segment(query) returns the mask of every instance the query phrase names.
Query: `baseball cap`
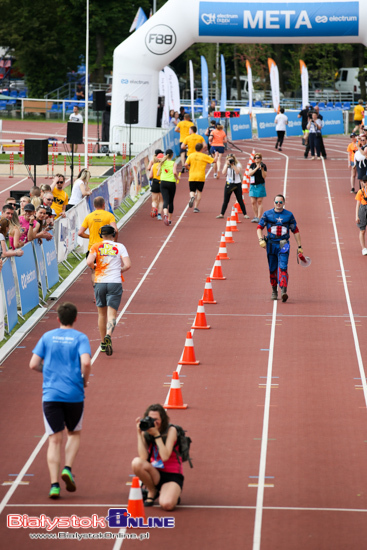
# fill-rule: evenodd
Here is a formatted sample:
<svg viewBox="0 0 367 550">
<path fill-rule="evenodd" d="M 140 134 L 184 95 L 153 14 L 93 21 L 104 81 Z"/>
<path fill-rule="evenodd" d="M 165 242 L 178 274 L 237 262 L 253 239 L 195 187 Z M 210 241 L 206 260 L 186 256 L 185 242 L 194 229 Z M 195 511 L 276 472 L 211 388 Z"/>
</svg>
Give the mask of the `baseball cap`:
<svg viewBox="0 0 367 550">
<path fill-rule="evenodd" d="M 164 154 L 163 153 L 159 153 L 158 155 L 157 153 L 157 158 L 159 158 L 159 159 L 164 157 Z"/>
<path fill-rule="evenodd" d="M 160 154 L 163 154 L 163 151 L 160 149 L 156 149 L 154 155 L 155 153 L 155 157 L 156 156 Z"/>
<path fill-rule="evenodd" d="M 356 137 L 356 134 L 355 133 L 351 133 L 350 136 L 350 138 L 355 137 Z"/>
<path fill-rule="evenodd" d="M 34 212 L 35 210 L 35 208 L 33 204 L 29 203 L 26 206 L 25 204 L 24 211 L 29 211 Z"/>
<path fill-rule="evenodd" d="M 51 207 L 47 206 L 45 208 L 47 215 L 52 215 L 52 211 Z"/>
</svg>

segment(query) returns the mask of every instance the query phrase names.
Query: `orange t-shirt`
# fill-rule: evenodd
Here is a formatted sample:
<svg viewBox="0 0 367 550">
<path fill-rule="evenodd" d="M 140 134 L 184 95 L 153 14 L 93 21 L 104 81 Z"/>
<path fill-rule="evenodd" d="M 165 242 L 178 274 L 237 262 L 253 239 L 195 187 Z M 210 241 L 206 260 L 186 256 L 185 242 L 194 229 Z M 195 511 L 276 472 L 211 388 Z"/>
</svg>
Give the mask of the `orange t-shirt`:
<svg viewBox="0 0 367 550">
<path fill-rule="evenodd" d="M 211 144 L 211 146 L 224 146 L 224 142 L 226 141 L 226 135 L 224 131 L 225 130 L 215 130 L 211 132 L 212 139 Z"/>
<path fill-rule="evenodd" d="M 347 150 L 348 154 L 349 152 L 349 160 L 352 162 L 354 162 L 354 159 L 355 153 L 358 149 L 357 144 L 352 142 L 348 145 Z"/>
<path fill-rule="evenodd" d="M 360 189 L 357 193 L 355 197 L 355 200 L 359 201 L 361 204 L 362 205 L 367 205 L 367 195 L 363 192 L 365 191 Z"/>
</svg>

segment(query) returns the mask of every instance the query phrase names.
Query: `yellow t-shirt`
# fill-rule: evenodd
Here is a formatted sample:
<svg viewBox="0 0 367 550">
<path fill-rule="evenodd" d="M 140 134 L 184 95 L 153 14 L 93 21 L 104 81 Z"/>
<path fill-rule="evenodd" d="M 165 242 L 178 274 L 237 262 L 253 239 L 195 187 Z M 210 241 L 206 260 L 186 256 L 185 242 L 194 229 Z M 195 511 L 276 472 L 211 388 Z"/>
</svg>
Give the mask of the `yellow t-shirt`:
<svg viewBox="0 0 367 550">
<path fill-rule="evenodd" d="M 56 214 L 56 218 L 58 218 L 61 214 L 63 210 L 63 206 L 68 204 L 68 197 L 67 193 L 63 190 L 62 189 L 60 190 L 56 188 L 54 188 L 53 193 L 54 199 L 51 208 L 55 210 Z"/>
<path fill-rule="evenodd" d="M 196 152 L 195 147 L 197 143 L 205 143 L 205 139 L 200 135 L 196 134 L 198 133 L 192 133 L 194 134 L 189 134 L 184 140 L 182 143 L 183 145 L 187 145 L 187 152 L 188 156 L 191 154 Z"/>
<path fill-rule="evenodd" d="M 113 214 L 104 210 L 95 210 L 86 216 L 82 224 L 85 229 L 89 229 L 89 241 L 88 250 L 90 250 L 93 245 L 102 241 L 103 240 L 99 235 L 99 229 L 105 225 L 109 225 L 115 222 L 115 218 Z"/>
<path fill-rule="evenodd" d="M 194 125 L 193 122 L 186 120 L 179 122 L 176 127 L 177 128 L 180 130 L 180 142 L 183 142 L 185 138 L 189 135 L 189 128 Z"/>
<path fill-rule="evenodd" d="M 363 120 L 364 112 L 364 106 L 359 104 L 354 107 L 354 120 L 358 121 L 362 121 Z"/>
<path fill-rule="evenodd" d="M 190 166 L 189 175 L 189 181 L 201 182 L 205 182 L 205 169 L 207 164 L 212 164 L 214 161 L 214 159 L 208 155 L 199 152 L 195 152 L 188 156 L 186 163 Z"/>
<path fill-rule="evenodd" d="M 153 172 L 153 178 L 151 179 L 155 179 L 160 181 L 160 175 L 157 174 L 159 166 L 162 164 L 158 162 L 152 165 Z"/>
</svg>

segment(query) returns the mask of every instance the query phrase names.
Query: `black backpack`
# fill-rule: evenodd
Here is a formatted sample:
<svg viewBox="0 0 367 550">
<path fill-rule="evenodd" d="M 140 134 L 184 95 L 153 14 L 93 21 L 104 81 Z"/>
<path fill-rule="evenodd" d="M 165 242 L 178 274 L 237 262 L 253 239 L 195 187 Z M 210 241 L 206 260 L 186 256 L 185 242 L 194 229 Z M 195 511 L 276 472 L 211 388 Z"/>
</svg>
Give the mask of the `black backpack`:
<svg viewBox="0 0 367 550">
<path fill-rule="evenodd" d="M 186 431 L 182 427 L 178 425 L 170 424 L 170 426 L 176 427 L 177 435 L 177 442 L 174 448 L 177 458 L 181 457 L 182 462 L 189 462 L 191 468 L 193 468 L 192 460 L 190 456 L 190 446 L 192 442 L 191 438 L 185 435 Z"/>
</svg>

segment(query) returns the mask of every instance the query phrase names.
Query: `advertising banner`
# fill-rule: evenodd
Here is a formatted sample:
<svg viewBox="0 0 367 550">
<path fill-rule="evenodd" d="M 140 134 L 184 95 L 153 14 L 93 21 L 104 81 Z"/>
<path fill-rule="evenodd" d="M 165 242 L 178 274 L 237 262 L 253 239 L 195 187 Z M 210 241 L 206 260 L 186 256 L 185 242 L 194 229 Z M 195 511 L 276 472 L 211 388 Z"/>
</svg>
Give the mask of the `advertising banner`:
<svg viewBox="0 0 367 550">
<path fill-rule="evenodd" d="M 250 116 L 247 114 L 234 119 L 234 118 L 230 119 L 231 134 L 231 138 L 233 141 L 247 139 L 252 139 L 252 134 L 251 121 Z"/>
<path fill-rule="evenodd" d="M 5 336 L 5 330 L 4 311 L 3 296 L 1 292 L 0 293 L 0 340 L 3 340 Z"/>
<path fill-rule="evenodd" d="M 68 240 L 69 240 L 68 223 L 68 218 L 61 218 L 57 221 L 59 222 L 58 227 L 58 236 L 57 259 L 58 263 L 65 261 L 67 259 L 69 243 Z"/>
<path fill-rule="evenodd" d="M 301 60 L 300 61 L 301 85 L 302 87 L 302 109 L 305 109 L 306 105 L 309 105 L 309 80 L 307 67 L 304 62 Z"/>
<path fill-rule="evenodd" d="M 249 111 L 250 115 L 252 113 L 253 99 L 253 86 L 252 73 L 252 69 L 249 61 L 247 59 L 246 61 L 246 66 L 248 78 L 248 84 L 249 104 Z"/>
<path fill-rule="evenodd" d="M 203 110 L 202 114 L 204 118 L 208 116 L 209 89 L 209 83 L 208 68 L 206 60 L 204 56 L 201 56 L 201 80 L 202 84 L 203 106 Z"/>
<path fill-rule="evenodd" d="M 192 60 L 189 60 L 189 64 L 190 84 L 190 88 L 191 108 L 191 119 L 193 120 L 195 119 L 194 112 L 194 74 Z"/>
<path fill-rule="evenodd" d="M 18 283 L 19 283 L 19 290 L 22 316 L 24 315 L 36 307 L 39 303 L 38 280 L 37 276 L 35 259 L 33 251 L 32 243 L 27 243 L 22 249 L 24 253 L 22 257 L 14 257 Z M 55 252 L 56 269 L 57 268 L 56 251 Z"/>
<path fill-rule="evenodd" d="M 286 135 L 289 136 L 301 136 L 303 135 L 301 122 L 302 124 L 302 119 L 298 117 L 298 112 L 287 112 L 289 111 L 285 112 L 285 113 L 288 118 L 288 124 L 286 128 Z"/>
<path fill-rule="evenodd" d="M 221 92 L 220 111 L 223 111 L 222 112 L 226 110 L 227 90 L 226 85 L 226 73 L 224 56 L 221 53 Z"/>
<path fill-rule="evenodd" d="M 199 8 L 199 36 L 258 37 L 321 37 L 358 36 L 359 18 L 359 2 L 334 2 L 330 3 L 320 2 L 307 3 L 284 2 L 271 3 L 245 2 L 211 2 L 201 1 Z"/>
<path fill-rule="evenodd" d="M 195 123 L 197 127 L 197 133 L 203 137 L 208 144 L 208 136 L 205 135 L 205 132 L 209 126 L 209 123 L 208 118 L 203 118 L 196 119 Z"/>
<path fill-rule="evenodd" d="M 259 138 L 273 137 L 277 136 L 275 128 L 275 122 L 276 113 L 273 112 L 269 113 L 257 113 L 256 116 L 258 135 Z"/>
<path fill-rule="evenodd" d="M 269 70 L 271 87 L 273 107 L 275 112 L 278 112 L 280 101 L 279 75 L 279 72 L 276 64 L 272 58 L 268 58 L 268 66 Z"/>
<path fill-rule="evenodd" d="M 7 259 L 3 264 L 2 272 L 1 272 L 3 283 L 6 311 L 7 315 L 8 327 L 8 332 L 10 333 L 18 322 L 17 306 L 16 291 L 16 287 L 15 283 L 12 269 L 11 260 Z"/>
<path fill-rule="evenodd" d="M 179 112 L 180 106 L 180 97 L 179 82 L 176 74 L 170 67 L 166 66 L 164 70 L 167 80 L 166 80 L 168 87 L 168 110 L 174 109 L 172 110 Z"/>
<path fill-rule="evenodd" d="M 59 280 L 57 257 L 54 239 L 49 241 L 43 240 L 43 248 L 45 261 L 47 280 L 48 289 L 51 289 Z"/>
<path fill-rule="evenodd" d="M 176 133 L 174 128 L 172 128 L 163 138 L 163 148 L 164 152 L 168 148 L 172 149 L 174 153 L 174 156 L 178 157 L 180 155 L 179 134 L 177 131 Z"/>
<path fill-rule="evenodd" d="M 36 262 L 38 274 L 38 279 L 41 286 L 42 297 L 44 300 L 47 294 L 46 269 L 44 257 L 43 252 L 42 245 L 39 244 L 38 239 L 33 240 L 33 245 L 36 257 Z"/>
<path fill-rule="evenodd" d="M 344 133 L 343 112 L 337 110 L 335 111 L 321 111 L 320 113 L 323 117 L 324 124 L 322 128 L 322 135 L 342 134 Z"/>
</svg>

